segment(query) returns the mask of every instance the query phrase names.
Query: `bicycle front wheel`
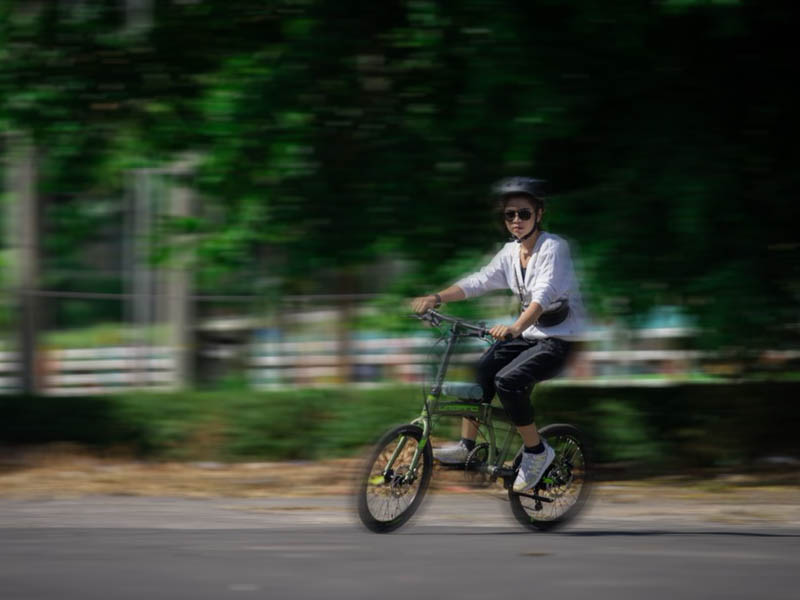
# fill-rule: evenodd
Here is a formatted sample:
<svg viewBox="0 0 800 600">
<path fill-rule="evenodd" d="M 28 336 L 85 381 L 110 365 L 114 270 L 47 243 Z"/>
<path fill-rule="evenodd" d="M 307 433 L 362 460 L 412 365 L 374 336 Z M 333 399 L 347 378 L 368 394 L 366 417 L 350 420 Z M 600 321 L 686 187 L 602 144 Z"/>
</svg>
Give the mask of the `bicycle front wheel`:
<svg viewBox="0 0 800 600">
<path fill-rule="evenodd" d="M 362 478 L 359 484 L 357 495 L 359 517 L 366 527 L 375 533 L 385 533 L 393 531 L 403 525 L 418 509 L 428 487 L 432 473 L 433 458 L 430 444 L 425 444 L 422 448 L 417 466 L 413 473 L 410 468 L 413 457 L 422 439 L 422 428 L 409 424 L 392 428 L 381 437 L 362 472 Z"/>
<path fill-rule="evenodd" d="M 523 525 L 534 530 L 550 530 L 571 520 L 581 511 L 589 496 L 591 484 L 591 466 L 588 445 L 579 429 L 569 424 L 553 424 L 542 428 L 539 433 L 555 451 L 555 458 L 534 489 L 522 495 L 516 493 L 509 487 L 508 494 L 513 515 Z M 518 455 L 513 467 L 517 469 L 522 455 Z"/>
</svg>

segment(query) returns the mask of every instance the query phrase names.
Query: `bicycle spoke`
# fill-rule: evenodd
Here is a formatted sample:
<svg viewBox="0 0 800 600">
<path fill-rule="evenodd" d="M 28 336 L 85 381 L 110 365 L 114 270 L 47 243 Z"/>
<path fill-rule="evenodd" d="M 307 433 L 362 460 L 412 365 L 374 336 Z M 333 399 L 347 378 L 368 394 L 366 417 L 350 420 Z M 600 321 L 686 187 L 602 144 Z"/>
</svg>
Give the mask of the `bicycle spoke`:
<svg viewBox="0 0 800 600">
<path fill-rule="evenodd" d="M 405 437 L 405 443 L 395 457 L 395 453 L 402 438 L 394 439 L 382 449 L 378 457 L 374 462 L 366 483 L 366 498 L 368 510 L 377 521 L 391 521 L 401 514 L 409 507 L 416 497 L 423 474 L 424 466 L 420 460 L 415 479 L 410 483 L 405 479 L 409 474 L 409 468 L 418 444 L 417 440 L 410 437 Z M 383 473 L 393 456 L 394 460 L 392 468 Z"/>
<path fill-rule="evenodd" d="M 585 482 L 585 458 L 578 443 L 571 436 L 561 436 L 554 439 L 549 439 L 548 443 L 555 449 L 556 456 L 548 473 L 536 490 L 536 494 L 542 498 L 546 498 L 551 502 L 538 502 L 533 498 L 521 496 L 519 500 L 526 513 L 538 521 L 551 521 L 559 518 L 578 502 Z"/>
</svg>

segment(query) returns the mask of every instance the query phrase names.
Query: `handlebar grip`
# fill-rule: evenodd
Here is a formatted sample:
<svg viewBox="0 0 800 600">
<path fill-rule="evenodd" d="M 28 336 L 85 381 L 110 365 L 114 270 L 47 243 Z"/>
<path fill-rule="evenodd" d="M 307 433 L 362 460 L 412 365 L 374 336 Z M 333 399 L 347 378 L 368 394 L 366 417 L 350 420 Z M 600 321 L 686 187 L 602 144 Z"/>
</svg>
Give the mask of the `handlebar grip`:
<svg viewBox="0 0 800 600">
<path fill-rule="evenodd" d="M 503 339 L 507 342 L 512 340 L 513 338 L 513 334 L 507 332 Z"/>
</svg>

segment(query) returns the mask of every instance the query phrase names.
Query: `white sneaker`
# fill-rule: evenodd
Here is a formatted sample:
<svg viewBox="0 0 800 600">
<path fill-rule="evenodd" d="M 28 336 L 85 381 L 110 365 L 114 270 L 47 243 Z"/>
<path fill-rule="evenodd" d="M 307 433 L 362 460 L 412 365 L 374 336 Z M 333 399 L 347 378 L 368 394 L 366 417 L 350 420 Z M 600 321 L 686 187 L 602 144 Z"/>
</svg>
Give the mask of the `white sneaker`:
<svg viewBox="0 0 800 600">
<path fill-rule="evenodd" d="M 458 443 L 433 450 L 433 457 L 441 463 L 448 465 L 461 465 L 465 464 L 467 456 L 470 452 L 462 442 L 458 442 Z"/>
<path fill-rule="evenodd" d="M 543 440 L 545 447 L 543 452 L 536 454 L 523 452 L 521 462 L 517 476 L 513 486 L 513 491 L 517 493 L 522 493 L 534 487 L 539 481 L 545 471 L 553 461 L 555 457 L 555 451 Z"/>
</svg>

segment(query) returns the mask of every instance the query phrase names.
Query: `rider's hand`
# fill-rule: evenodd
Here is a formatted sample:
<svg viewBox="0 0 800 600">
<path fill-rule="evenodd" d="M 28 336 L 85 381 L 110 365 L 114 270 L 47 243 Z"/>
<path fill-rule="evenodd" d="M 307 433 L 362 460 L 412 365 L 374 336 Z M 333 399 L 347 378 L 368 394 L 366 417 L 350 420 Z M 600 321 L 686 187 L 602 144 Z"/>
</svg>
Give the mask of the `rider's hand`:
<svg viewBox="0 0 800 600">
<path fill-rule="evenodd" d="M 505 340 L 506 336 L 510 334 L 512 338 L 520 337 L 520 332 L 516 330 L 513 326 L 511 327 L 503 325 L 496 325 L 489 330 L 489 334 L 493 337 L 501 341 Z"/>
<path fill-rule="evenodd" d="M 411 305 L 413 310 L 416 314 L 422 314 L 435 307 L 437 303 L 437 298 L 433 295 L 429 295 L 416 298 L 411 301 Z"/>
</svg>

